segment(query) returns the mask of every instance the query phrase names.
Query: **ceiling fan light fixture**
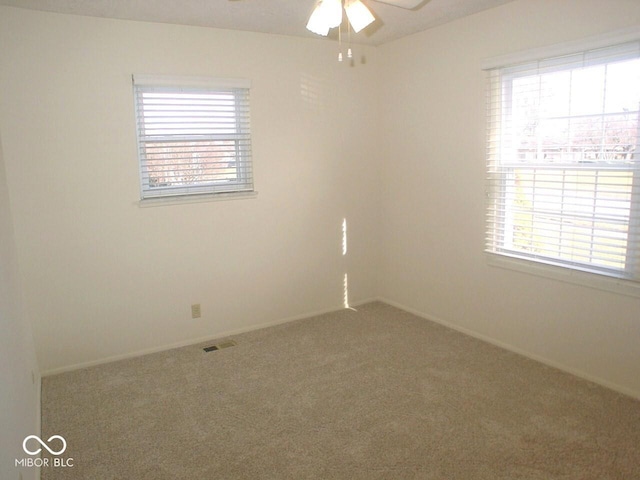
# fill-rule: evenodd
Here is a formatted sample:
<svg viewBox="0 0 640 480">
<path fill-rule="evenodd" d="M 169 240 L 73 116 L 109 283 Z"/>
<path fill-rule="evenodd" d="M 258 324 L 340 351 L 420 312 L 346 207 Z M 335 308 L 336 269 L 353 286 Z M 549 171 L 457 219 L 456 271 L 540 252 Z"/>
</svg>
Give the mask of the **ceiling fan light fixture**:
<svg viewBox="0 0 640 480">
<path fill-rule="evenodd" d="M 342 0 L 322 0 L 320 7 L 324 10 L 324 14 L 327 24 L 330 28 L 334 28 L 339 26 L 342 22 Z"/>
<path fill-rule="evenodd" d="M 322 3 L 319 3 L 315 8 L 310 17 L 306 26 L 307 29 L 316 34 L 324 36 L 328 35 L 330 28 L 325 18 L 325 13 L 322 7 Z"/>
<path fill-rule="evenodd" d="M 375 18 L 369 9 L 359 0 L 355 0 L 351 1 L 347 0 L 344 7 L 348 19 L 355 33 L 357 33 L 370 24 L 375 20 Z"/>
<path fill-rule="evenodd" d="M 330 29 L 339 26 L 342 22 L 342 0 L 321 0 L 315 7 L 308 21 L 306 28 L 312 32 L 323 36 L 327 36 Z"/>
</svg>

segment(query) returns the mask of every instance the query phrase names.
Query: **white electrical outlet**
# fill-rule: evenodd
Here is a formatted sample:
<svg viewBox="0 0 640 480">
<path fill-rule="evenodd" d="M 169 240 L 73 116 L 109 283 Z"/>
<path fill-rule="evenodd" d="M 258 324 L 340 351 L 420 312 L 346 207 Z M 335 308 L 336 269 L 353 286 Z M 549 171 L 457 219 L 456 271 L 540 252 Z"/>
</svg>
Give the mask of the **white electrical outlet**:
<svg viewBox="0 0 640 480">
<path fill-rule="evenodd" d="M 201 305 L 199 304 L 192 304 L 191 307 L 191 313 L 192 319 L 199 318 L 201 318 Z"/>
</svg>

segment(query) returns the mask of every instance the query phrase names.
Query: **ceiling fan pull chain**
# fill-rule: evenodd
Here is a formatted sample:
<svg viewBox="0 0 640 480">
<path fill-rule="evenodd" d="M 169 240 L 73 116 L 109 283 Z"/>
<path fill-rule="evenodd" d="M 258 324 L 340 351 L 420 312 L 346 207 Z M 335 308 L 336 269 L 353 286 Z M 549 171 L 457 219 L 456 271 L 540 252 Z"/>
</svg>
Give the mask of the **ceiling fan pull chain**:
<svg viewBox="0 0 640 480">
<path fill-rule="evenodd" d="M 342 45 L 341 34 L 341 23 L 338 27 L 338 31 L 339 47 L 338 61 L 341 62 L 343 61 Z"/>
<path fill-rule="evenodd" d="M 350 21 L 347 21 L 348 37 L 348 42 L 347 57 L 348 59 L 352 59 L 353 57 L 351 46 L 351 25 Z"/>
</svg>

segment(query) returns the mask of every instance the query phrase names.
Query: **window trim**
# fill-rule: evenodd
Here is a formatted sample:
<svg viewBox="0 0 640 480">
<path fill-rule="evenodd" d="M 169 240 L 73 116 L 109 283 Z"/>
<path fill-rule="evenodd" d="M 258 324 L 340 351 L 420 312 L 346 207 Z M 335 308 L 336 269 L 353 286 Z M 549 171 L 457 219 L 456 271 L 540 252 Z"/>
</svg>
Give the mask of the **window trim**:
<svg viewBox="0 0 640 480">
<path fill-rule="evenodd" d="M 143 141 L 140 137 L 140 115 L 137 88 L 161 89 L 216 90 L 242 89 L 246 91 L 246 102 L 250 101 L 251 80 L 241 78 L 197 77 L 133 74 L 132 78 L 134 109 L 136 125 L 136 139 L 140 198 L 138 202 L 140 206 L 153 206 L 219 200 L 228 200 L 244 198 L 251 198 L 256 196 L 254 181 L 253 157 L 251 151 L 251 137 L 250 110 L 245 121 L 237 124 L 247 130 L 232 135 L 224 134 L 225 138 L 232 136 L 244 137 L 248 135 L 248 150 L 243 152 L 243 159 L 235 159 L 238 163 L 237 168 L 244 179 L 227 187 L 222 185 L 216 186 L 212 183 L 189 186 L 178 186 L 160 191 L 154 195 L 149 189 L 144 187 L 143 162 Z M 240 137 L 235 141 L 243 141 Z M 179 141 L 179 137 L 172 140 Z"/>
<path fill-rule="evenodd" d="M 557 265 L 552 262 L 541 259 L 527 259 L 522 256 L 512 255 L 508 251 L 498 252 L 485 251 L 485 259 L 489 266 L 502 268 L 523 273 L 619 294 L 640 298 L 640 281 L 616 276 L 611 276 L 597 270 L 591 271 L 587 268 L 572 268 L 567 265 Z M 512 75 L 517 69 L 518 64 L 525 64 L 556 57 L 575 54 L 580 52 L 610 47 L 621 44 L 640 41 L 640 27 L 632 27 L 601 35 L 590 37 L 580 40 L 563 43 L 485 59 L 482 63 L 482 70 L 512 69 Z M 486 124 L 487 134 L 491 136 L 490 126 Z M 630 223 L 640 222 L 640 218 L 636 217 Z M 488 233 L 485 225 L 485 239 Z M 483 211 L 487 214 L 487 205 Z M 485 240 L 483 246 L 487 245 Z"/>
<path fill-rule="evenodd" d="M 141 199 L 137 201 L 138 206 L 143 208 L 186 204 L 195 203 L 211 202 L 237 200 L 252 199 L 258 197 L 258 192 L 254 190 L 252 191 L 224 192 L 216 193 L 202 193 L 183 195 L 161 196 Z"/>
<path fill-rule="evenodd" d="M 523 51 L 487 58 L 482 61 L 481 70 L 488 70 L 516 65 L 520 63 L 527 63 L 554 57 L 574 54 L 578 52 L 597 49 L 640 40 L 640 27 L 632 27 L 604 34 L 587 37 L 583 39 L 575 40 L 542 47 L 529 49 Z"/>
<path fill-rule="evenodd" d="M 554 265 L 550 263 L 536 262 L 513 256 L 488 252 L 484 252 L 486 257 L 486 261 L 489 266 L 496 267 L 540 277 L 551 279 L 562 282 L 633 297 L 640 298 L 640 283 L 621 278 L 592 273 L 585 270 L 580 270 Z"/>
</svg>

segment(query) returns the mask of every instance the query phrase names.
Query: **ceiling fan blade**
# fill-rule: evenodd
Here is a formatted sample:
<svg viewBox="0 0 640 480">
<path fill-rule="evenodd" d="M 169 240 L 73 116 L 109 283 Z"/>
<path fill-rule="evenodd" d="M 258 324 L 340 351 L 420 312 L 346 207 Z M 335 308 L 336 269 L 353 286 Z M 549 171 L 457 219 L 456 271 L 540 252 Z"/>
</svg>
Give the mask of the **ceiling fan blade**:
<svg viewBox="0 0 640 480">
<path fill-rule="evenodd" d="M 413 9 L 417 7 L 426 0 L 374 0 L 376 1 L 390 5 L 406 9 Z"/>
</svg>

